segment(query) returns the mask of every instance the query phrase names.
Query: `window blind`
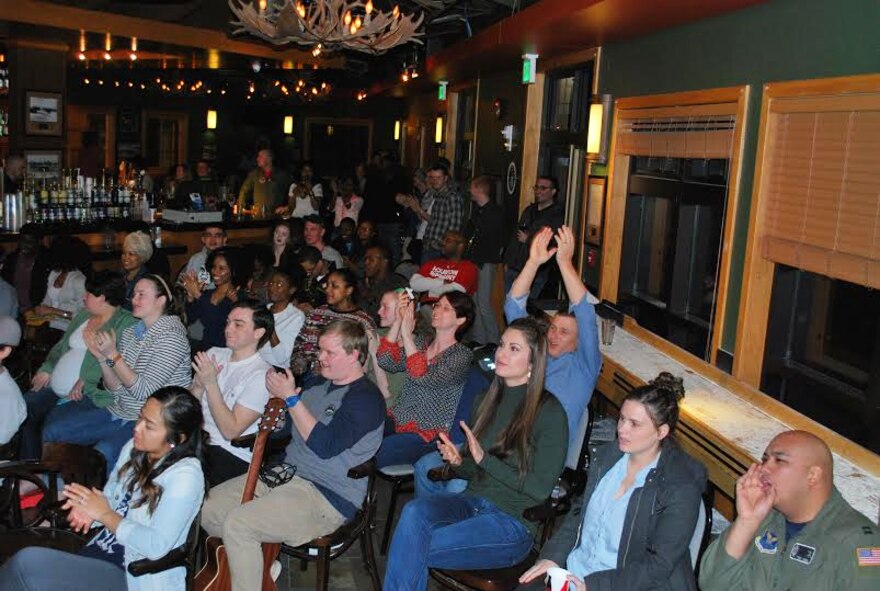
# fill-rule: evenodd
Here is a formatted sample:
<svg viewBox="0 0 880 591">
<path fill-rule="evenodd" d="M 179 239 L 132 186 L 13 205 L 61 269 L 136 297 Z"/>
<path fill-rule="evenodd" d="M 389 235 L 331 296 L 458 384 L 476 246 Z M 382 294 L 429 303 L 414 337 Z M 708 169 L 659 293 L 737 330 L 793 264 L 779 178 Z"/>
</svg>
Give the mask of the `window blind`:
<svg viewBox="0 0 880 591">
<path fill-rule="evenodd" d="M 730 158 L 735 124 L 735 114 L 720 114 L 718 115 L 650 117 L 620 120 L 618 131 L 616 152 L 632 156 L 654 156 L 674 158 Z"/>
<path fill-rule="evenodd" d="M 873 288 L 880 288 L 880 93 L 871 98 L 862 94 L 825 100 L 810 98 L 776 99 L 769 113 L 764 161 L 765 173 L 762 199 L 765 218 L 761 240 L 762 255 L 768 260 Z"/>
</svg>

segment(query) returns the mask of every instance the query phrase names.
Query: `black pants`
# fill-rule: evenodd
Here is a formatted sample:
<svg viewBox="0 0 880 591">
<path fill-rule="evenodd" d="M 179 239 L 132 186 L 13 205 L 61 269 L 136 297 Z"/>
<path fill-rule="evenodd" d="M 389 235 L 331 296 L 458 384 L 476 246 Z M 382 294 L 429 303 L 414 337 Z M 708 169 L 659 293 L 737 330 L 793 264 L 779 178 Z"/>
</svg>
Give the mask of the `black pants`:
<svg viewBox="0 0 880 591">
<path fill-rule="evenodd" d="M 207 445 L 205 455 L 207 465 L 209 486 L 214 487 L 226 481 L 247 473 L 249 464 L 221 447 L 216 445 Z"/>
</svg>

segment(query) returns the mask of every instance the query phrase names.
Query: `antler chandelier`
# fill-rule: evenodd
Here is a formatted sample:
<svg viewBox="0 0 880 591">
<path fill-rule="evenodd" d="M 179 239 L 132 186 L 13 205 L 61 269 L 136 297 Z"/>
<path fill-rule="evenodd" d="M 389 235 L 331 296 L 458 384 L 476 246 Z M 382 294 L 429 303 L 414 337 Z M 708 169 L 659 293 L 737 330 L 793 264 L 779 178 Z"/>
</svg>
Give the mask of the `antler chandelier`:
<svg viewBox="0 0 880 591">
<path fill-rule="evenodd" d="M 339 0 L 312 0 L 306 4 L 299 0 L 258 0 L 252 3 L 243 3 L 239 0 L 229 0 L 229 6 L 237 19 L 231 23 L 236 27 L 234 34 L 245 32 L 277 45 L 292 43 L 315 47 L 315 56 L 322 50 L 348 49 L 376 55 L 381 54 L 393 47 L 410 42 L 423 43 L 418 37 L 423 34 L 417 31 L 424 19 L 424 13 L 416 17 L 402 14 L 397 5 L 389 12 L 375 11 L 372 0 L 366 2 Z"/>
</svg>

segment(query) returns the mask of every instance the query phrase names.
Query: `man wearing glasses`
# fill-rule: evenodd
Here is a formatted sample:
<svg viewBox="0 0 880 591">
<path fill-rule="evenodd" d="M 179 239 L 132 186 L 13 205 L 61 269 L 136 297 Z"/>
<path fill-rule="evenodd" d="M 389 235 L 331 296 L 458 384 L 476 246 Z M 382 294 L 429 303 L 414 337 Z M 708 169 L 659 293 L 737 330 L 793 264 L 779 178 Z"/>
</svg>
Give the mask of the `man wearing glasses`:
<svg viewBox="0 0 880 591">
<path fill-rule="evenodd" d="M 505 293 L 509 292 L 513 282 L 523 269 L 529 254 L 529 246 L 532 238 L 542 227 L 550 227 L 554 234 L 564 222 L 564 209 L 556 200 L 558 184 L 554 177 L 540 175 L 534 187 L 535 202 L 523 211 L 516 231 L 509 243 L 504 255 L 505 273 Z M 540 268 L 531 286 L 529 297 L 533 299 L 538 298 L 547 281 L 549 273 L 549 266 L 556 263 L 550 262 Z"/>
<path fill-rule="evenodd" d="M 448 170 L 443 165 L 438 163 L 429 169 L 426 176 L 429 189 L 429 197 L 433 197 L 430 212 L 423 212 L 427 220 L 427 225 L 424 236 L 424 254 L 421 261 L 425 262 L 443 256 L 443 241 L 448 231 L 462 231 L 463 219 L 463 206 L 461 196 L 450 182 Z"/>
</svg>

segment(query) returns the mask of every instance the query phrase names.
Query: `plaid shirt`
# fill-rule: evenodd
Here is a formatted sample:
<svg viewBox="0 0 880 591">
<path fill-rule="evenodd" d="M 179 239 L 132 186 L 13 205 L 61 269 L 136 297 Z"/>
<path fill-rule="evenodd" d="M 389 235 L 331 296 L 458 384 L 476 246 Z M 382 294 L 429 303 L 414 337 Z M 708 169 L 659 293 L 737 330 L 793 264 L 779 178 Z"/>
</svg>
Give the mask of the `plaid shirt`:
<svg viewBox="0 0 880 591">
<path fill-rule="evenodd" d="M 463 221 L 463 209 L 461 197 L 450 184 L 438 191 L 432 191 L 428 194 L 433 196 L 434 202 L 425 232 L 424 241 L 425 247 L 440 251 L 442 245 L 442 240 L 445 233 L 450 230 L 461 231 Z"/>
</svg>

